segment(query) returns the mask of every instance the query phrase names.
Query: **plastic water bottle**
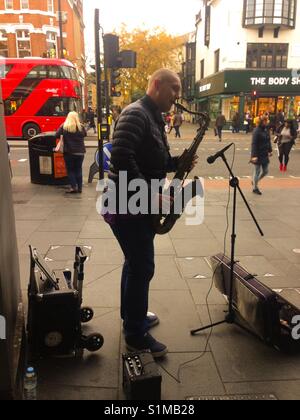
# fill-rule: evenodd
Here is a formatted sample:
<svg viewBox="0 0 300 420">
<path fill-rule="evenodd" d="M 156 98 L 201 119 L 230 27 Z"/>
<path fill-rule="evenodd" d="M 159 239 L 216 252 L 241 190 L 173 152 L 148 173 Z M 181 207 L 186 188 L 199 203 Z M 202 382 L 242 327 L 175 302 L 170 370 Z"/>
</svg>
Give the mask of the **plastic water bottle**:
<svg viewBox="0 0 300 420">
<path fill-rule="evenodd" d="M 37 400 L 37 375 L 35 369 L 32 367 L 28 367 L 25 374 L 24 381 L 24 399 L 27 400 Z"/>
</svg>

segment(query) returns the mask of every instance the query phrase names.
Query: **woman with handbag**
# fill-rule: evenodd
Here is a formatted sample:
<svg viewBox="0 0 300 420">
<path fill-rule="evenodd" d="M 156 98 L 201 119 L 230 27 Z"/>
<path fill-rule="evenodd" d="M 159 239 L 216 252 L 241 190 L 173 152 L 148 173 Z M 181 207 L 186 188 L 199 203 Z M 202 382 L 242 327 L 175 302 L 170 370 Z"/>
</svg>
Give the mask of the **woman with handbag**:
<svg viewBox="0 0 300 420">
<path fill-rule="evenodd" d="M 63 143 L 63 153 L 71 188 L 65 193 L 72 194 L 82 193 L 83 178 L 82 167 L 86 150 L 84 140 L 87 134 L 85 129 L 81 123 L 80 124 L 79 115 L 75 112 L 70 112 L 67 117 L 65 122 L 58 130 L 56 134 L 57 138 L 60 138 Z"/>
<path fill-rule="evenodd" d="M 290 158 L 290 153 L 295 143 L 295 139 L 297 138 L 297 133 L 295 129 L 293 120 L 286 120 L 282 126 L 277 134 L 277 143 L 279 151 L 279 155 L 280 169 L 281 172 L 286 172 L 287 168 Z"/>
</svg>

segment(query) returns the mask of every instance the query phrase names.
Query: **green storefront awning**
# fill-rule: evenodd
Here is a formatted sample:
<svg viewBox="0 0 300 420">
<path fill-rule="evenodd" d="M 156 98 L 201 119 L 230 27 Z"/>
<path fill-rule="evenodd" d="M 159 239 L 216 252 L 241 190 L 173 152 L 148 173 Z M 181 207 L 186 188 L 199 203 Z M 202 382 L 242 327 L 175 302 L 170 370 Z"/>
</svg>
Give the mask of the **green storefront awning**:
<svg viewBox="0 0 300 420">
<path fill-rule="evenodd" d="M 197 99 L 205 98 L 216 95 L 224 95 L 249 93 L 256 91 L 258 96 L 262 96 L 265 94 L 269 96 L 272 95 L 276 96 L 283 95 L 299 96 L 300 88 L 300 76 L 296 70 L 244 70 L 240 70 L 226 70 L 203 80 L 197 84 Z"/>
</svg>

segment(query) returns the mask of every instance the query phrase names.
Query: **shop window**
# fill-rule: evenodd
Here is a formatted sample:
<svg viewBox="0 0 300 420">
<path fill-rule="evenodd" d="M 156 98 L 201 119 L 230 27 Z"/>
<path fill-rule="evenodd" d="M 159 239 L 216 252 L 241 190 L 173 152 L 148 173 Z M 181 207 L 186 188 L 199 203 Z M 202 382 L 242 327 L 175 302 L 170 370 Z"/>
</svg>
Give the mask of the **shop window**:
<svg viewBox="0 0 300 420">
<path fill-rule="evenodd" d="M 240 98 L 236 96 L 232 97 L 230 97 L 222 100 L 222 112 L 225 117 L 227 121 L 232 121 L 234 116 L 235 115 L 239 112 L 240 100 Z"/>
<path fill-rule="evenodd" d="M 248 44 L 247 55 L 247 68 L 267 68 L 286 69 L 288 65 L 288 54 L 289 44 L 254 44 L 250 43 L 252 44 Z"/>
<path fill-rule="evenodd" d="M 296 0 L 244 0 L 244 25 L 247 27 L 251 26 L 270 25 L 280 25 L 295 28 L 295 22 Z"/>
</svg>

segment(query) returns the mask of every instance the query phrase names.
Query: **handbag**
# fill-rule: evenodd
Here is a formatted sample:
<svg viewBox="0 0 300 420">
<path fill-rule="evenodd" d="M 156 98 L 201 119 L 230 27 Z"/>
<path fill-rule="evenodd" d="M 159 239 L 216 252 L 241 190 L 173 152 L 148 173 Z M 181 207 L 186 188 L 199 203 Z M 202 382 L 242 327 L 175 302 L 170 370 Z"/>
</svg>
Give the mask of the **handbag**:
<svg viewBox="0 0 300 420">
<path fill-rule="evenodd" d="M 56 147 L 54 150 L 56 153 L 64 153 L 64 142 L 63 135 L 61 135 Z"/>
</svg>

